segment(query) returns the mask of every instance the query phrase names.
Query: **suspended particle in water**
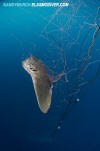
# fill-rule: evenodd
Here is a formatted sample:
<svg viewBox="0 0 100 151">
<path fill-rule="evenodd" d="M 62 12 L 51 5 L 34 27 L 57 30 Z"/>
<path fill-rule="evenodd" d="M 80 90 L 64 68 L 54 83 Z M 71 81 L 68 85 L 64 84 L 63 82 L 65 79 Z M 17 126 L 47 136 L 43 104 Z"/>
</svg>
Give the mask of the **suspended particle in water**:
<svg viewBox="0 0 100 151">
<path fill-rule="evenodd" d="M 61 126 L 58 126 L 57 129 L 60 130 L 61 128 Z"/>
<path fill-rule="evenodd" d="M 78 102 L 81 100 L 78 98 L 75 100 Z"/>
</svg>

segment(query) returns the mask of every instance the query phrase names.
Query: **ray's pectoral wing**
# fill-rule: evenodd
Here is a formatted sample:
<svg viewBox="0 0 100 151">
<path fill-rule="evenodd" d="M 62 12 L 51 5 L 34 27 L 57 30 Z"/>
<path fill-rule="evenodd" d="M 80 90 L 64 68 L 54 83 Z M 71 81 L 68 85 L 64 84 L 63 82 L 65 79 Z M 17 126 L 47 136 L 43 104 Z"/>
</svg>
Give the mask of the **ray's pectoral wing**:
<svg viewBox="0 0 100 151">
<path fill-rule="evenodd" d="M 46 78 L 44 77 L 40 79 L 38 78 L 36 79 L 32 78 L 33 80 L 34 87 L 37 99 L 40 109 L 43 113 L 47 113 L 50 107 L 51 103 L 52 90 L 51 85 L 49 78 Z"/>
</svg>

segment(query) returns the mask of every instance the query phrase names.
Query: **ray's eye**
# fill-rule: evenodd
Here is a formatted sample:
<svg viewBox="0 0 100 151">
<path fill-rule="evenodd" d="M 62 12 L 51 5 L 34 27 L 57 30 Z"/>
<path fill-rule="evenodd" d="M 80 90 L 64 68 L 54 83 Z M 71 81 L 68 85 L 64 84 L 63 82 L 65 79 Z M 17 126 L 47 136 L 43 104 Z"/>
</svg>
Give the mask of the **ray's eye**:
<svg viewBox="0 0 100 151">
<path fill-rule="evenodd" d="M 37 70 L 32 68 L 32 67 L 29 68 L 33 71 L 37 71 Z"/>
<path fill-rule="evenodd" d="M 32 71 L 36 71 L 38 70 L 32 69 Z"/>
</svg>

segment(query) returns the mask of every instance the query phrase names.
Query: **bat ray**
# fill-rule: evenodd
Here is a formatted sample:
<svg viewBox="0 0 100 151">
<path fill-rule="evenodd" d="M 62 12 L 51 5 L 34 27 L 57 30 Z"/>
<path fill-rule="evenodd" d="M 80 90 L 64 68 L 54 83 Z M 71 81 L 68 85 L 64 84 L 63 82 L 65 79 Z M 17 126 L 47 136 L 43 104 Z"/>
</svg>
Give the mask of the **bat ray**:
<svg viewBox="0 0 100 151">
<path fill-rule="evenodd" d="M 49 109 L 51 104 L 52 91 L 53 85 L 52 87 L 52 82 L 56 82 L 59 78 L 60 79 L 61 76 L 65 74 L 61 74 L 57 77 L 55 78 L 57 79 L 52 80 L 47 71 L 46 67 L 40 59 L 34 56 L 30 56 L 30 57 L 23 61 L 22 60 L 22 65 L 25 70 L 31 75 L 35 91 L 36 96 L 40 110 L 44 113 L 47 113 Z"/>
</svg>

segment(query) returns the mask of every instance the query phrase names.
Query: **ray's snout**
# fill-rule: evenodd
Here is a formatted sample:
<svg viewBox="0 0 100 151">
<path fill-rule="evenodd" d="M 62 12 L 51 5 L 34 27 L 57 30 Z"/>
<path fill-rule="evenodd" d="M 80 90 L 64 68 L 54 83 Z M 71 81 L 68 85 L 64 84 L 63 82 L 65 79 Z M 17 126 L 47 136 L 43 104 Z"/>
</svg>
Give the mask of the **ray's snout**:
<svg viewBox="0 0 100 151">
<path fill-rule="evenodd" d="M 22 62 L 22 66 L 28 73 L 29 71 L 28 59 L 27 59 L 23 61 Z"/>
<path fill-rule="evenodd" d="M 22 61 L 22 67 L 25 69 L 26 64 L 25 61 Z"/>
</svg>

